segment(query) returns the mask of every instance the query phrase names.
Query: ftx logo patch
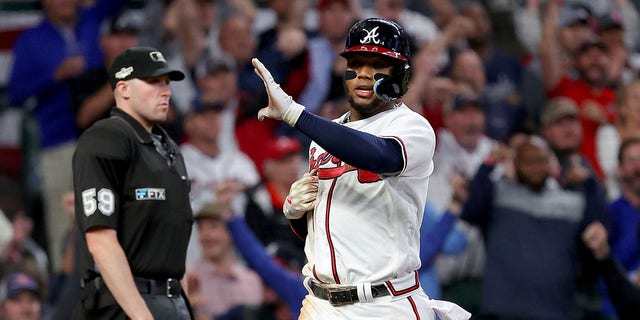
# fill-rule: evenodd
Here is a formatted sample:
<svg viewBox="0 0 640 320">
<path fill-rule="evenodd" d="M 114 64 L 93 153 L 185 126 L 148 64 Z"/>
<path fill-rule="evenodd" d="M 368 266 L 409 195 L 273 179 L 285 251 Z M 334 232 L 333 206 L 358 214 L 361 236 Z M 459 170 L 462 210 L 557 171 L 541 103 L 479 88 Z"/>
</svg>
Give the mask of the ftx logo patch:
<svg viewBox="0 0 640 320">
<path fill-rule="evenodd" d="M 145 188 L 141 189 L 136 189 L 135 192 L 136 200 L 165 200 L 166 196 L 165 189 L 161 188 Z"/>
</svg>

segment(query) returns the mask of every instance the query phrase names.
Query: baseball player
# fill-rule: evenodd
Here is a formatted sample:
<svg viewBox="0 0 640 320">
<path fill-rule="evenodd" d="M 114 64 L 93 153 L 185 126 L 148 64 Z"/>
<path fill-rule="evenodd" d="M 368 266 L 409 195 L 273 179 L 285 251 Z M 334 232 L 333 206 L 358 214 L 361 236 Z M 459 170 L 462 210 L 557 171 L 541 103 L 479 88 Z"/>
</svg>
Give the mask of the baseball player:
<svg viewBox="0 0 640 320">
<path fill-rule="evenodd" d="M 171 92 L 168 85 L 171 80 L 182 80 L 186 76 L 180 71 L 170 69 L 162 53 L 151 47 L 134 47 L 124 51 L 113 62 L 110 72 L 110 82 L 114 93 L 116 105 L 109 118 L 96 123 L 81 135 L 73 160 L 76 221 L 84 236 L 83 247 L 79 252 L 81 264 L 82 288 L 77 314 L 78 319 L 192 319 L 180 282 L 185 272 L 185 257 L 193 220 L 189 197 L 190 186 L 183 158 L 177 145 L 158 124 L 166 120 Z"/>
<path fill-rule="evenodd" d="M 305 252 L 309 262 L 303 267 L 304 284 L 309 293 L 304 300 L 299 319 L 435 319 L 435 310 L 442 319 L 468 319 L 471 315 L 458 306 L 449 302 L 430 300 L 421 288 L 417 272 L 420 266 L 419 251 L 419 229 L 426 199 L 429 176 L 432 172 L 435 143 L 434 132 L 427 120 L 396 100 L 406 92 L 411 66 L 408 40 L 402 28 L 396 23 L 382 19 L 373 18 L 359 21 L 350 29 L 342 55 L 347 61 L 344 83 L 350 103 L 348 112 L 334 121 L 325 120 L 308 112 L 282 90 L 261 62 L 254 58 L 253 65 L 264 82 L 269 98 L 269 105 L 258 112 L 259 119 L 266 117 L 285 121 L 312 139 L 309 151 L 309 173 L 293 184 L 284 206 L 285 216 L 290 219 L 298 234 L 306 235 Z"/>
</svg>

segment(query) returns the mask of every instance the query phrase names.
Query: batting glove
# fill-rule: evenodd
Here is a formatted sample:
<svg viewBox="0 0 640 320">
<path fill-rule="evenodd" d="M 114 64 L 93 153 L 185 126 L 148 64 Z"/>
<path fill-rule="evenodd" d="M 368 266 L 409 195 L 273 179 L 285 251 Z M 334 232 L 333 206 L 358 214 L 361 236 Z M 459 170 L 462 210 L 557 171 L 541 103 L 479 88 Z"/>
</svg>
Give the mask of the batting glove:
<svg viewBox="0 0 640 320">
<path fill-rule="evenodd" d="M 254 70 L 263 81 L 269 98 L 268 106 L 259 110 L 258 114 L 258 118 L 261 122 L 266 117 L 278 120 L 283 120 L 293 127 L 297 121 L 305 107 L 293 101 L 292 97 L 283 91 L 279 84 L 275 82 L 272 75 L 266 68 L 257 58 L 253 58 L 252 63 L 255 68 Z"/>
<path fill-rule="evenodd" d="M 294 182 L 291 186 L 290 191 L 284 202 L 283 209 L 284 214 L 287 219 L 299 219 L 308 211 L 313 210 L 317 196 L 318 188 L 318 180 L 315 170 L 309 173 L 305 173 L 302 178 Z"/>
</svg>

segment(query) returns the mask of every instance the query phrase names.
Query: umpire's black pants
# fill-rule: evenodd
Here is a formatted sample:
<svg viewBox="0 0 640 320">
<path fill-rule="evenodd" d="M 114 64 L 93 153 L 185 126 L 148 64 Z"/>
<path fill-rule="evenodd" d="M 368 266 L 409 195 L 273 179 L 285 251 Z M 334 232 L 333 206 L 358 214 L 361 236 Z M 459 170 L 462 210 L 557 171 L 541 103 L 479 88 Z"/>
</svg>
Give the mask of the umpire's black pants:
<svg viewBox="0 0 640 320">
<path fill-rule="evenodd" d="M 82 320 L 123 319 L 129 319 L 124 312 L 106 286 L 101 282 L 99 286 L 88 285 L 82 289 L 81 298 L 75 311 L 75 319 Z M 188 320 L 192 319 L 188 305 L 188 301 L 182 292 L 179 296 L 169 297 L 166 295 L 150 293 L 140 293 L 151 312 L 155 320 Z"/>
</svg>

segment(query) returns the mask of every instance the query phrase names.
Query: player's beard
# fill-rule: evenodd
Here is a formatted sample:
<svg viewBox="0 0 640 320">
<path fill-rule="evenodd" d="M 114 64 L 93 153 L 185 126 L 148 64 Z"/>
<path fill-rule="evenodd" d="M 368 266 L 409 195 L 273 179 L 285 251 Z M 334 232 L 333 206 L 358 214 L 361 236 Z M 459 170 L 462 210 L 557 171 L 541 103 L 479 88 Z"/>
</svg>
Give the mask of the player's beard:
<svg viewBox="0 0 640 320">
<path fill-rule="evenodd" d="M 392 102 L 386 102 L 376 98 L 372 101 L 368 103 L 364 104 L 360 104 L 355 102 L 353 96 L 349 96 L 349 102 L 350 106 L 364 118 L 371 116 L 383 111 L 390 109 Z"/>
</svg>

